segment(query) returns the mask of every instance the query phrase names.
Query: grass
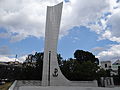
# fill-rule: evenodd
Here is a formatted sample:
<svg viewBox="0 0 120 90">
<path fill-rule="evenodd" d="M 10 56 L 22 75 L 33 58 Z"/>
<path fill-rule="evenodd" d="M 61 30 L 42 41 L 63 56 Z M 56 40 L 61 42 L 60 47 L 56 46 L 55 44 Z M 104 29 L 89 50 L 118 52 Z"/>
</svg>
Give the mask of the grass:
<svg viewBox="0 0 120 90">
<path fill-rule="evenodd" d="M 0 85 L 0 90 L 8 90 L 9 88 L 12 84 L 12 82 L 8 82 L 8 83 L 3 84 L 5 85 Z"/>
</svg>

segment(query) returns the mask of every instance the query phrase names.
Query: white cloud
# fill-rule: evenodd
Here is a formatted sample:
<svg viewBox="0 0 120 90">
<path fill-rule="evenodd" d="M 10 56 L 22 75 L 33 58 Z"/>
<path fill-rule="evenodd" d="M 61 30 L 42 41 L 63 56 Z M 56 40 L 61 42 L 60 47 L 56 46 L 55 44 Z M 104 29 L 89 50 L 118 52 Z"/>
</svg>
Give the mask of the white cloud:
<svg viewBox="0 0 120 90">
<path fill-rule="evenodd" d="M 6 29 L 8 33 L 12 33 L 11 40 L 11 42 L 14 42 L 22 40 L 26 38 L 26 37 L 33 36 L 38 37 L 36 38 L 44 37 L 45 17 L 46 17 L 45 12 L 46 14 L 46 6 L 48 5 L 52 5 L 61 1 L 62 0 L 43 0 L 45 1 L 41 0 L 11 0 L 12 1 L 6 0 L 1 0 L 0 3 L 0 27 L 2 27 Z"/>
<path fill-rule="evenodd" d="M 4 55 L 5 56 L 10 55 L 11 52 L 8 46 L 1 46 L 0 49 L 0 55 Z"/>
<path fill-rule="evenodd" d="M 26 38 L 27 36 L 23 33 L 24 34 L 19 34 L 12 36 L 10 42 L 15 42 L 20 41 Z"/>
<path fill-rule="evenodd" d="M 110 30 L 112 34 L 112 36 L 119 37 L 120 37 L 120 24 L 119 26 L 120 20 L 120 9 L 119 12 L 111 16 L 112 17 L 108 19 L 108 24 L 112 26 L 112 28 Z"/>
<path fill-rule="evenodd" d="M 95 52 L 99 52 L 105 50 L 105 48 L 103 47 L 96 47 L 91 49 L 93 50 L 91 51 Z"/>
<path fill-rule="evenodd" d="M 65 3 L 64 2 L 63 9 L 61 24 L 60 37 L 67 35 L 69 30 L 75 26 L 85 26 L 96 32 L 100 36 L 99 40 L 108 39 L 111 41 L 114 41 L 120 43 L 120 27 L 119 23 L 120 19 L 120 2 L 115 2 L 118 0 L 69 0 L 69 2 Z M 0 27 L 4 28 L 8 32 L 4 33 L 0 33 L 0 38 L 10 38 L 10 42 L 15 42 L 20 41 L 27 38 L 31 36 L 38 37 L 36 38 L 44 37 L 45 27 L 46 11 L 46 7 L 50 5 L 54 5 L 64 0 L 0 0 Z M 102 58 L 108 55 L 113 54 L 112 51 L 114 51 L 115 50 L 111 49 L 117 47 L 115 46 L 113 47 L 112 47 L 106 51 L 99 53 L 99 55 Z M 111 52 L 107 52 L 110 51 L 111 51 Z"/>
<path fill-rule="evenodd" d="M 120 34 L 119 32 L 120 28 L 119 24 L 120 18 L 120 2 L 118 3 L 119 2 L 116 3 L 117 0 L 69 0 L 69 2 L 65 3 L 64 2 L 63 9 L 62 18 L 61 22 L 61 26 L 60 37 L 67 35 L 69 30 L 75 26 L 84 26 L 88 27 L 92 30 L 93 30 L 98 34 L 100 35 L 101 40 L 104 39 L 108 39 L 114 41 L 118 41 Z M 0 3 L 0 27 L 4 28 L 8 31 L 5 33 L 0 34 L 0 37 L 5 38 L 11 38 L 10 42 L 15 42 L 20 41 L 27 38 L 28 37 L 33 36 L 38 38 L 43 37 L 44 37 L 45 22 L 46 16 L 46 7 L 50 5 L 54 5 L 62 1 L 64 0 L 61 0 L 18 0 L 1 0 Z M 110 32 L 111 34 L 109 37 L 107 36 L 106 32 Z M 105 15 L 105 13 L 112 13 L 109 15 Z M 109 27 L 110 25 L 111 27 L 111 28 Z M 9 36 L 8 34 L 9 32 Z"/>
<path fill-rule="evenodd" d="M 20 57 L 17 59 L 19 62 L 24 62 L 26 59 L 27 55 L 25 55 Z"/>
<path fill-rule="evenodd" d="M 27 56 L 27 55 L 22 56 L 16 59 L 17 58 L 11 58 L 7 56 L 1 55 L 0 56 L 0 62 L 8 62 L 13 61 L 14 63 L 15 60 L 20 62 L 24 62 Z"/>
<path fill-rule="evenodd" d="M 65 31 L 70 29 L 71 28 L 75 26 L 81 26 L 79 25 L 85 26 L 87 27 L 89 23 L 96 22 L 98 18 L 100 18 L 103 14 L 105 12 L 109 10 L 109 3 L 108 1 L 110 0 L 70 0 L 70 2 L 64 5 L 63 11 L 62 24 L 62 30 L 66 30 Z"/>
<path fill-rule="evenodd" d="M 99 41 L 100 40 L 108 38 L 107 39 L 109 38 L 110 40 L 111 36 L 111 32 L 108 30 L 107 30 L 101 35 L 103 36 L 99 37 Z"/>
<path fill-rule="evenodd" d="M 38 38 L 43 37 L 44 37 L 44 33 L 46 12 L 46 6 L 50 5 L 54 5 L 62 1 L 62 0 L 24 0 L 5 0 L 1 0 L 0 3 L 0 27 L 4 27 L 7 31 L 7 32 L 12 34 L 11 37 L 11 42 L 14 42 L 22 40 L 30 36 L 34 36 Z M 64 36 L 64 35 L 68 34 L 68 30 L 75 26 L 86 25 L 91 22 L 95 22 L 97 19 L 101 17 L 103 13 L 109 9 L 109 0 L 88 0 L 68 0 L 71 2 L 65 3 L 64 4 L 62 18 L 61 27 L 60 36 Z"/>
<path fill-rule="evenodd" d="M 88 27 L 93 31 L 94 31 L 98 34 L 100 34 L 102 29 L 102 27 L 98 24 L 93 24 Z"/>
<path fill-rule="evenodd" d="M 16 61 L 23 62 L 24 62 L 27 56 L 27 55 L 24 54 L 17 58 L 18 59 L 15 58 L 13 57 L 16 56 L 11 54 L 11 49 L 7 46 L 1 46 L 0 49 L 0 62 L 4 62 L 15 61 L 15 60 L 16 59 Z"/>
<path fill-rule="evenodd" d="M 115 59 L 120 59 L 120 44 L 118 45 L 110 45 L 112 46 L 108 49 L 101 52 L 97 55 L 100 60 L 111 60 L 111 61 Z"/>
<path fill-rule="evenodd" d="M 11 58 L 4 56 L 0 56 L 0 62 L 4 62 L 15 61 L 15 58 Z"/>
<path fill-rule="evenodd" d="M 120 20 L 120 2 L 115 2 L 118 0 L 109 0 L 110 6 L 110 8 L 109 13 L 111 13 L 105 16 L 104 15 L 104 19 L 102 19 L 101 23 L 102 25 L 98 27 L 100 28 L 99 31 L 101 33 L 99 33 L 101 36 L 99 39 L 103 40 L 101 39 L 107 39 L 111 41 L 114 41 L 120 43 L 120 30 L 119 32 L 120 28 L 120 24 L 119 26 Z"/>
</svg>

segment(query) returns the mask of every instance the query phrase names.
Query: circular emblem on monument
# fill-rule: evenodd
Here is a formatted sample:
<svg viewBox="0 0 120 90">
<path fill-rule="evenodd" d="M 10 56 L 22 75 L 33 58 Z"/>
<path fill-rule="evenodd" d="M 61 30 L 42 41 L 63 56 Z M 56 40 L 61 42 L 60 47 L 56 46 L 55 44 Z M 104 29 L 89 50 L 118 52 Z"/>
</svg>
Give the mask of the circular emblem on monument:
<svg viewBox="0 0 120 90">
<path fill-rule="evenodd" d="M 53 77 L 57 77 L 58 75 L 58 69 L 56 68 L 54 68 L 54 72 L 53 75 L 52 73 Z"/>
</svg>

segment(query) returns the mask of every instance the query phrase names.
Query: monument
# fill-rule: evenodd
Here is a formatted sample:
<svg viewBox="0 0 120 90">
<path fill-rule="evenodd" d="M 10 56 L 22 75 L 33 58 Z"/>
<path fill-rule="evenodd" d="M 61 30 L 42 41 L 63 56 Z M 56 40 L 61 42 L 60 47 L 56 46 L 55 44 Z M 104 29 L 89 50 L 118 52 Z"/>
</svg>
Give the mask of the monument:
<svg viewBox="0 0 120 90">
<path fill-rule="evenodd" d="M 63 2 L 59 4 L 54 6 L 48 6 L 47 9 L 46 23 L 45 34 L 45 45 L 44 52 L 43 67 L 42 82 L 42 86 L 53 86 L 64 85 L 68 84 L 69 81 L 65 78 L 61 72 L 61 71 L 58 65 L 57 54 L 57 48 L 58 38 L 60 25 L 61 17 L 62 12 Z"/>
<path fill-rule="evenodd" d="M 42 84 L 40 85 L 45 86 L 87 86 L 85 87 L 90 86 L 97 87 L 97 81 L 70 81 L 66 78 L 65 77 L 62 73 L 59 67 L 57 57 L 57 48 L 58 38 L 60 25 L 61 17 L 62 12 L 63 2 L 57 5 L 53 6 L 48 6 L 47 9 L 46 23 L 45 32 L 45 45 L 44 52 L 43 67 L 42 80 Z"/>
<path fill-rule="evenodd" d="M 65 78 L 60 69 L 58 64 L 57 55 L 57 44 L 59 32 L 61 18 L 63 2 L 59 4 L 54 6 L 48 6 L 47 9 L 46 25 L 45 30 L 45 44 L 44 53 L 43 66 L 42 81 L 34 80 L 16 80 L 9 89 L 10 90 L 90 90 L 88 89 L 93 90 L 113 90 L 112 88 L 103 88 L 97 87 L 97 81 L 70 81 Z M 114 90 L 120 90 L 118 88 L 114 88 Z M 57 87 L 58 86 L 60 87 Z"/>
</svg>

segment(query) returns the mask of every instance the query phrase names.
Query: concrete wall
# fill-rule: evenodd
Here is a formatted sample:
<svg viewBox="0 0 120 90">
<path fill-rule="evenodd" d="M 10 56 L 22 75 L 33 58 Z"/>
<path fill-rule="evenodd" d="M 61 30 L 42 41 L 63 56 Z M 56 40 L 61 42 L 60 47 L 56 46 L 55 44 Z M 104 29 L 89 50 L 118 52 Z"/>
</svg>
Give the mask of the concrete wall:
<svg viewBox="0 0 120 90">
<path fill-rule="evenodd" d="M 27 86 L 25 87 L 29 86 L 27 87 L 32 86 L 34 87 L 35 85 L 37 87 L 41 86 L 41 81 L 37 80 L 16 80 L 9 89 L 10 90 L 19 90 L 20 87 Z M 74 86 L 87 87 L 97 87 L 98 85 L 97 86 L 97 81 L 96 80 L 94 81 L 69 81 L 68 85 L 61 85 L 64 86 Z"/>
<path fill-rule="evenodd" d="M 19 87 L 26 86 L 41 86 L 41 81 L 37 80 L 15 80 L 15 81 L 9 89 L 10 90 L 19 90 Z"/>
<path fill-rule="evenodd" d="M 81 87 L 71 86 L 73 87 L 69 86 L 70 87 L 66 86 L 51 86 L 41 87 L 43 86 L 39 87 L 30 87 L 32 86 L 27 87 L 23 86 L 25 87 L 20 87 L 20 89 L 18 90 L 120 90 L 120 88 L 119 87 L 113 88 L 108 88 L 94 87 Z"/>
<path fill-rule="evenodd" d="M 88 87 L 98 87 L 98 85 L 97 80 L 93 80 L 95 81 L 70 81 L 70 86 L 75 86 Z"/>
<path fill-rule="evenodd" d="M 14 82 L 8 90 L 14 90 L 16 86 L 17 80 L 14 81 Z"/>
</svg>

